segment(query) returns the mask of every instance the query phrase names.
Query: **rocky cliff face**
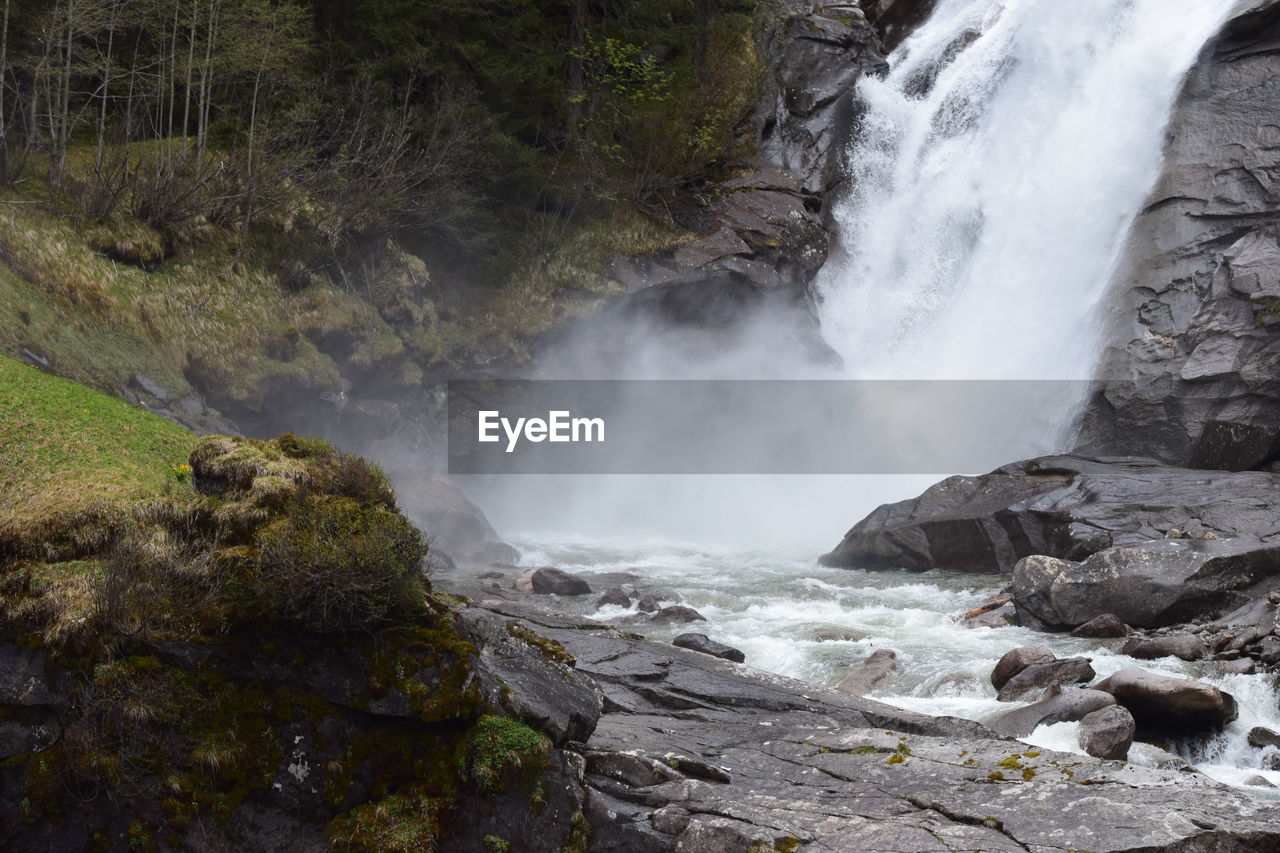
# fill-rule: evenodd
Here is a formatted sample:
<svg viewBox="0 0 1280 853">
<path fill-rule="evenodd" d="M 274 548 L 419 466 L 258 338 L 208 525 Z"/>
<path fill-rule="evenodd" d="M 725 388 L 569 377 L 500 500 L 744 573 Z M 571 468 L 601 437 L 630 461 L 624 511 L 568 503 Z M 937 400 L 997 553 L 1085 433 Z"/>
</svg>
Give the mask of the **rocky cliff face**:
<svg viewBox="0 0 1280 853">
<path fill-rule="evenodd" d="M 1280 246 L 1280 124 L 1280 4 L 1272 0 L 1242 0 L 1224 30 L 1206 49 L 1185 84 L 1170 125 L 1164 170 L 1147 206 L 1135 222 L 1112 299 L 1112 343 L 1102 359 L 1101 376 L 1110 383 L 1087 412 L 1084 445 L 1113 452 L 1153 455 L 1175 464 L 1236 470 L 1266 467 L 1280 459 Z"/>
<path fill-rule="evenodd" d="M 887 68 L 881 35 L 859 3 L 789 0 L 761 6 L 756 52 L 764 68 L 763 96 L 741 130 L 743 147 L 754 154 L 731 168 L 732 175 L 702 191 L 698 202 L 676 216 L 699 235 L 676 247 L 637 257 L 617 256 L 608 260 L 608 274 L 629 292 L 575 332 L 577 339 L 596 352 L 605 351 L 623 361 L 639 342 L 627 336 L 639 326 L 649 336 L 649 327 L 728 331 L 767 306 L 770 324 L 779 328 L 792 351 L 821 360 L 833 356 L 818 337 L 807 286 L 828 257 L 828 214 L 841 183 L 840 163 L 857 115 L 856 84 L 866 74 L 882 74 Z M 922 6 L 918 0 L 872 3 L 871 16 L 897 22 L 911 19 L 902 9 Z"/>
</svg>

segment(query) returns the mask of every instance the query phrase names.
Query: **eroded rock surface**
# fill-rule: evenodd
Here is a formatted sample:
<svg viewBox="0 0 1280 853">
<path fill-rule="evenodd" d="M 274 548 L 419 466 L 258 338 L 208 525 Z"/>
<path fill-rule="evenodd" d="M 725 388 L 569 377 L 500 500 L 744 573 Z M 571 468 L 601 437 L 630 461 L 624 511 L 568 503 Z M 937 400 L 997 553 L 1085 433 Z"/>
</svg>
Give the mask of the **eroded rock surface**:
<svg viewBox="0 0 1280 853">
<path fill-rule="evenodd" d="M 1273 0 L 1241 0 L 1221 34 L 1206 48 L 1184 85 L 1169 125 L 1162 175 L 1134 226 L 1107 313 L 1115 318 L 1101 373 L 1110 382 L 1091 407 L 1086 438 L 1090 446 L 1114 453 L 1140 453 L 1195 467 L 1241 470 L 1271 465 L 1280 453 L 1280 255 L 1275 212 L 1280 208 L 1280 127 L 1274 118 L 1280 111 L 1280 5 Z"/>
<path fill-rule="evenodd" d="M 598 623 L 555 616 L 527 603 L 485 602 L 504 618 L 522 618 L 576 656 L 578 674 L 593 677 L 604 693 L 604 714 L 587 744 L 587 816 L 593 826 L 590 851 L 686 851 L 690 853 L 776 849 L 863 851 L 1032 851 L 1170 849 L 1193 853 L 1258 850 L 1280 845 L 1280 809 L 1202 777 L 1032 749 L 966 720 L 928 717 L 756 671 L 671 646 L 634 639 Z"/>
</svg>

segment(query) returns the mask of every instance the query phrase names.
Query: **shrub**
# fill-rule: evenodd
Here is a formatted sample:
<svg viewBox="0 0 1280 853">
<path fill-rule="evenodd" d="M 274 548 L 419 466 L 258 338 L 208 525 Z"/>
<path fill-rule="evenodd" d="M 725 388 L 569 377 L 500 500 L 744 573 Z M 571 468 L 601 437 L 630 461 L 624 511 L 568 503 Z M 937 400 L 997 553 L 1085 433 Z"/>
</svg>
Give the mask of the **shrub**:
<svg viewBox="0 0 1280 853">
<path fill-rule="evenodd" d="M 462 763 L 463 775 L 477 785 L 482 791 L 495 792 L 532 784 L 546 768 L 552 742 L 544 735 L 515 720 L 496 716 L 483 716 L 477 722 L 470 736 Z"/>
<path fill-rule="evenodd" d="M 348 497 L 310 495 L 299 498 L 288 514 L 263 528 L 256 537 L 258 558 L 253 581 L 256 599 L 281 618 L 346 630 L 372 627 L 420 598 L 424 589 L 420 567 L 427 550 L 420 533 L 405 518 L 383 507 L 360 503 Z"/>
</svg>

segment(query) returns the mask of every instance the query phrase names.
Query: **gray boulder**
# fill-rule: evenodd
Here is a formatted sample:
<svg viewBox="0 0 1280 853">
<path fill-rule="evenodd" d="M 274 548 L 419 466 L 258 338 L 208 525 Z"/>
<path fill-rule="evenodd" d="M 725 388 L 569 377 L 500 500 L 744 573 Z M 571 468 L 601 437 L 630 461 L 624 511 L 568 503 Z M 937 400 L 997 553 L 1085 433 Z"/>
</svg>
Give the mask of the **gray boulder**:
<svg viewBox="0 0 1280 853">
<path fill-rule="evenodd" d="M 595 602 L 595 607 L 600 608 L 606 606 L 612 606 L 629 607 L 631 604 L 631 598 L 624 590 L 615 587 L 605 591 Z"/>
<path fill-rule="evenodd" d="M 1112 705 L 1090 713 L 1081 719 L 1077 734 L 1078 743 L 1089 755 L 1106 760 L 1124 760 L 1127 756 L 1136 731 L 1136 725 L 1133 717 L 1127 709 L 1119 705 Z"/>
<path fill-rule="evenodd" d="M 886 684 L 897 670 L 896 652 L 890 649 L 879 649 L 851 668 L 838 684 L 837 689 L 844 693 L 860 696 L 870 693 Z"/>
<path fill-rule="evenodd" d="M 1198 661 L 1205 657 L 1207 650 L 1204 641 L 1194 634 L 1176 633 L 1163 636 L 1144 638 L 1131 638 L 1121 649 L 1121 653 L 1137 659 L 1157 659 L 1165 657 L 1175 657 L 1185 661 Z"/>
<path fill-rule="evenodd" d="M 984 724 L 1000 734 L 1012 737 L 1024 737 L 1030 735 L 1038 726 L 1080 720 L 1089 714 L 1115 704 L 1115 698 L 1107 693 L 1090 689 L 1072 689 L 1058 692 L 1029 705 L 1002 712 L 984 720 Z"/>
<path fill-rule="evenodd" d="M 1024 623 L 1053 628 L 1071 628 L 1085 623 L 1106 611 L 1130 625 L 1149 628 L 1184 623 L 1201 616 L 1215 616 L 1248 601 L 1280 571 L 1280 542 L 1268 544 L 1251 535 L 1222 540 L 1166 540 L 1134 546 L 1120 546 L 1104 550 L 1079 563 L 1042 557 L 1028 557 L 1014 567 L 1013 586 L 1015 605 Z"/>
<path fill-rule="evenodd" d="M 1259 726 L 1251 729 L 1247 736 L 1247 741 L 1249 745 L 1256 748 L 1275 747 L 1280 748 L 1280 734 L 1268 728 Z"/>
<path fill-rule="evenodd" d="M 1149 459 L 1066 456 L 1042 457 L 1008 465 L 980 477 L 949 477 L 916 498 L 880 507 L 853 527 L 834 550 L 820 558 L 824 566 L 890 568 L 924 571 L 936 568 L 976 572 L 1010 573 L 1020 559 L 1038 554 L 1077 562 L 1112 546 L 1161 542 L 1174 533 L 1182 540 L 1255 536 L 1264 542 L 1273 541 L 1280 526 L 1280 473 L 1200 471 L 1171 467 Z M 1232 609 L 1248 600 L 1233 597 Z M 1087 618 L 1112 610 L 1102 606 Z M 1236 589 L 1249 586 L 1240 579 L 1235 579 Z"/>
<path fill-rule="evenodd" d="M 707 621 L 705 617 L 696 610 L 690 607 L 681 605 L 674 605 L 662 608 L 649 619 L 649 624 L 658 625 L 684 624 L 699 621 Z"/>
<path fill-rule="evenodd" d="M 1021 671 L 1034 664 L 1041 664 L 1053 662 L 1057 658 L 1048 646 L 1037 645 L 1016 648 L 1008 652 L 998 661 L 991 674 L 990 679 L 993 686 L 998 690 L 1004 687 L 1007 682 Z"/>
<path fill-rule="evenodd" d="M 1159 675 L 1136 669 L 1120 670 L 1097 685 L 1094 689 L 1109 693 L 1132 714 L 1140 730 L 1146 733 L 1158 733 L 1176 736 L 1197 734 L 1219 729 L 1238 717 L 1237 703 L 1231 695 L 1209 685 L 1191 680 Z"/>
<path fill-rule="evenodd" d="M 1129 628 L 1118 617 L 1110 613 L 1105 613 L 1075 628 L 1071 632 L 1072 636 L 1083 638 L 1121 638 L 1129 635 Z"/>
<path fill-rule="evenodd" d="M 550 567 L 543 567 L 528 571 L 515 581 L 515 588 L 520 591 L 543 595 L 552 595 L 571 596 L 586 595 L 592 592 L 589 583 L 585 580 L 562 570 Z"/>
<path fill-rule="evenodd" d="M 1028 666 L 1009 679 L 998 691 L 997 698 L 1001 701 L 1019 701 L 1036 694 L 1041 693 L 1048 688 L 1091 681 L 1096 674 L 1088 658 L 1075 657 L 1044 663 L 1039 663 Z"/>
<path fill-rule="evenodd" d="M 685 633 L 674 638 L 672 644 L 678 647 L 685 648 L 715 657 L 738 663 L 745 663 L 745 654 L 740 650 L 714 641 L 705 635 L 698 633 Z"/>
</svg>

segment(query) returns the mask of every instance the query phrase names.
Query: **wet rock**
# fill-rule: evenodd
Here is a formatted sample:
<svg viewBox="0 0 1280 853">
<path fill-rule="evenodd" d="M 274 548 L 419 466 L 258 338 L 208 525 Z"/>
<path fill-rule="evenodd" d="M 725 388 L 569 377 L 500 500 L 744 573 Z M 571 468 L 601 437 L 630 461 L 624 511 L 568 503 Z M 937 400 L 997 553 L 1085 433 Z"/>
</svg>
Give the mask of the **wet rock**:
<svg viewBox="0 0 1280 853">
<path fill-rule="evenodd" d="M 1197 468 L 1252 469 L 1273 461 L 1280 446 L 1280 375 L 1274 329 L 1278 258 L 1275 224 L 1263 214 L 1280 206 L 1280 186 L 1270 180 L 1258 182 L 1253 176 L 1276 165 L 1271 118 L 1280 110 L 1280 92 L 1272 84 L 1277 71 L 1273 50 L 1280 8 L 1270 2 L 1238 3 L 1221 35 L 1211 41 L 1186 79 L 1169 123 L 1160 177 L 1132 227 L 1113 280 L 1122 285 L 1109 297 L 1108 310 L 1114 317 L 1099 375 L 1124 378 L 1110 383 L 1092 402 L 1085 417 L 1085 441 L 1110 453 L 1135 453 Z"/>
<path fill-rule="evenodd" d="M 1031 665 L 1049 663 L 1057 659 L 1049 646 L 1037 645 L 1016 648 L 1006 653 L 997 663 L 990 676 L 992 685 L 998 690 L 1017 674 Z"/>
<path fill-rule="evenodd" d="M 865 632 L 852 629 L 826 628 L 809 630 L 807 637 L 816 642 L 857 642 L 868 638 L 871 635 Z"/>
<path fill-rule="evenodd" d="M 896 671 L 896 652 L 890 649 L 880 649 L 873 652 L 860 662 L 852 667 L 839 683 L 837 689 L 842 692 L 858 696 L 866 695 L 885 685 Z"/>
<path fill-rule="evenodd" d="M 1242 783 L 1246 786 L 1273 789 L 1277 787 L 1263 776 L 1256 775 L 1248 778 Z"/>
<path fill-rule="evenodd" d="M 1256 670 L 1256 664 L 1252 659 L 1245 658 L 1234 660 L 1221 660 L 1215 661 L 1215 666 L 1218 672 L 1225 674 L 1241 674 L 1246 675 L 1253 674 Z"/>
<path fill-rule="evenodd" d="M 968 628 L 1000 628 L 1019 625 L 1016 610 L 1012 605 L 1008 604 L 997 609 L 985 612 L 973 617 L 964 618 L 963 625 Z"/>
<path fill-rule="evenodd" d="M 590 741 L 590 750 L 647 757 L 686 756 L 731 774 L 732 785 L 692 777 L 639 787 L 588 773 L 589 798 L 583 811 L 593 824 L 591 848 L 617 852 L 670 851 L 677 845 L 716 843 L 715 851 L 745 851 L 757 834 L 763 848 L 792 846 L 835 851 L 882 850 L 1196 850 L 1207 844 L 1241 852 L 1280 842 L 1280 808 L 1195 776 L 1043 750 L 1021 760 L 1028 778 L 1000 767 L 1013 753 L 1030 751 L 969 720 L 928 717 L 662 644 L 638 640 L 587 620 L 551 619 L 529 600 L 495 605 L 502 617 L 531 619 L 531 627 L 563 644 L 604 693 L 605 710 Z M 685 834 L 714 817 L 722 834 Z M 1059 767 L 1070 767 L 1072 783 L 1066 783 Z"/>
<path fill-rule="evenodd" d="M 676 636 L 672 642 L 673 645 L 734 662 L 741 663 L 745 662 L 745 656 L 743 652 L 735 648 L 713 641 L 704 634 L 694 633 L 687 633 Z"/>
<path fill-rule="evenodd" d="M 1257 748 L 1262 748 L 1270 746 L 1280 748 L 1280 734 L 1268 728 L 1259 726 L 1251 729 L 1247 736 L 1247 741 L 1249 745 Z"/>
<path fill-rule="evenodd" d="M 581 578 L 558 569 L 550 567 L 543 567 L 528 571 L 515 582 L 515 590 L 542 595 L 579 596 L 592 593 L 589 583 Z"/>
<path fill-rule="evenodd" d="M 1106 760 L 1124 760 L 1127 756 L 1136 731 L 1136 724 L 1130 712 L 1120 705 L 1112 705 L 1105 708 L 1092 712 L 1081 719 L 1077 735 L 1079 745 L 1089 755 Z"/>
<path fill-rule="evenodd" d="M 1001 701 L 1020 701 L 1039 693 L 1047 688 L 1091 681 L 1096 674 L 1088 658 L 1076 657 L 1065 659 L 1058 659 L 1051 662 L 1031 664 L 1009 679 L 998 691 L 997 698 Z"/>
<path fill-rule="evenodd" d="M 637 610 L 642 613 L 656 613 L 661 607 L 661 599 L 652 594 L 642 594 L 639 598 L 637 604 Z"/>
<path fill-rule="evenodd" d="M 595 602 L 596 608 L 601 608 L 607 606 L 630 607 L 631 603 L 631 598 L 624 590 L 615 587 L 605 591 Z"/>
<path fill-rule="evenodd" d="M 1147 460 L 1064 455 L 1039 458 L 1007 465 L 981 477 L 950 477 L 913 499 L 880 507 L 852 528 L 837 547 L 821 559 L 824 565 L 843 567 L 898 568 L 921 571 L 937 568 L 965 571 L 1010 573 L 1021 558 L 1040 555 L 1078 562 L 1111 546 L 1164 542 L 1167 530 L 1209 529 L 1220 537 L 1269 536 L 1280 527 L 1280 474 L 1259 472 L 1192 471 Z M 1268 572 L 1258 576 L 1233 575 L 1228 571 L 1208 580 L 1210 592 L 1215 584 L 1223 593 L 1204 602 L 1204 610 L 1193 614 L 1214 616 L 1248 602 L 1250 587 Z M 1135 625 L 1100 597 L 1076 626 L 1108 611 Z M 1209 540 L 1173 540 L 1185 546 Z"/>
<path fill-rule="evenodd" d="M 1117 702 L 1129 710 L 1141 731 L 1179 735 L 1189 735 L 1219 729 L 1238 716 L 1236 701 L 1231 695 L 1201 682 L 1159 675 L 1138 669 L 1125 669 L 1112 675 L 1098 684 L 1095 689 L 1112 694 Z"/>
<path fill-rule="evenodd" d="M 1084 638 L 1119 638 L 1126 637 L 1131 629 L 1112 613 L 1105 613 L 1077 627 L 1070 632 L 1072 636 Z"/>
<path fill-rule="evenodd" d="M 1254 588 L 1271 582 L 1280 569 L 1280 544 L 1264 542 L 1253 535 L 1221 540 L 1163 540 L 1146 544 L 1109 548 L 1078 562 L 1042 557 L 1028 557 L 1016 564 L 1013 574 L 1015 602 L 1023 621 L 1049 628 L 1071 628 L 1092 620 L 1104 609 L 1130 625 L 1147 628 L 1180 624 L 1201 616 L 1215 616 L 1248 601 Z"/>
<path fill-rule="evenodd" d="M 931 696 L 950 696 L 973 695 L 979 694 L 982 688 L 981 681 L 977 674 L 969 671 L 957 671 L 937 676 L 927 681 L 920 687 L 917 695 Z"/>
<path fill-rule="evenodd" d="M 707 621 L 705 617 L 696 610 L 690 607 L 681 605 L 675 605 L 661 608 L 649 619 L 651 625 L 663 625 L 682 624 L 700 621 Z"/>
<path fill-rule="evenodd" d="M 1205 657 L 1208 651 L 1203 640 L 1193 634 L 1177 633 L 1158 637 L 1132 638 L 1122 646 L 1121 653 L 1137 659 L 1151 660 L 1171 656 L 1186 661 L 1198 661 Z"/>
<path fill-rule="evenodd" d="M 1000 734 L 1012 737 L 1024 737 L 1031 734 L 1040 725 L 1077 721 L 1098 710 L 1115 705 L 1115 698 L 1109 694 L 1093 689 L 1070 689 L 1055 693 L 1030 705 L 999 713 L 985 720 L 984 724 Z"/>
</svg>

